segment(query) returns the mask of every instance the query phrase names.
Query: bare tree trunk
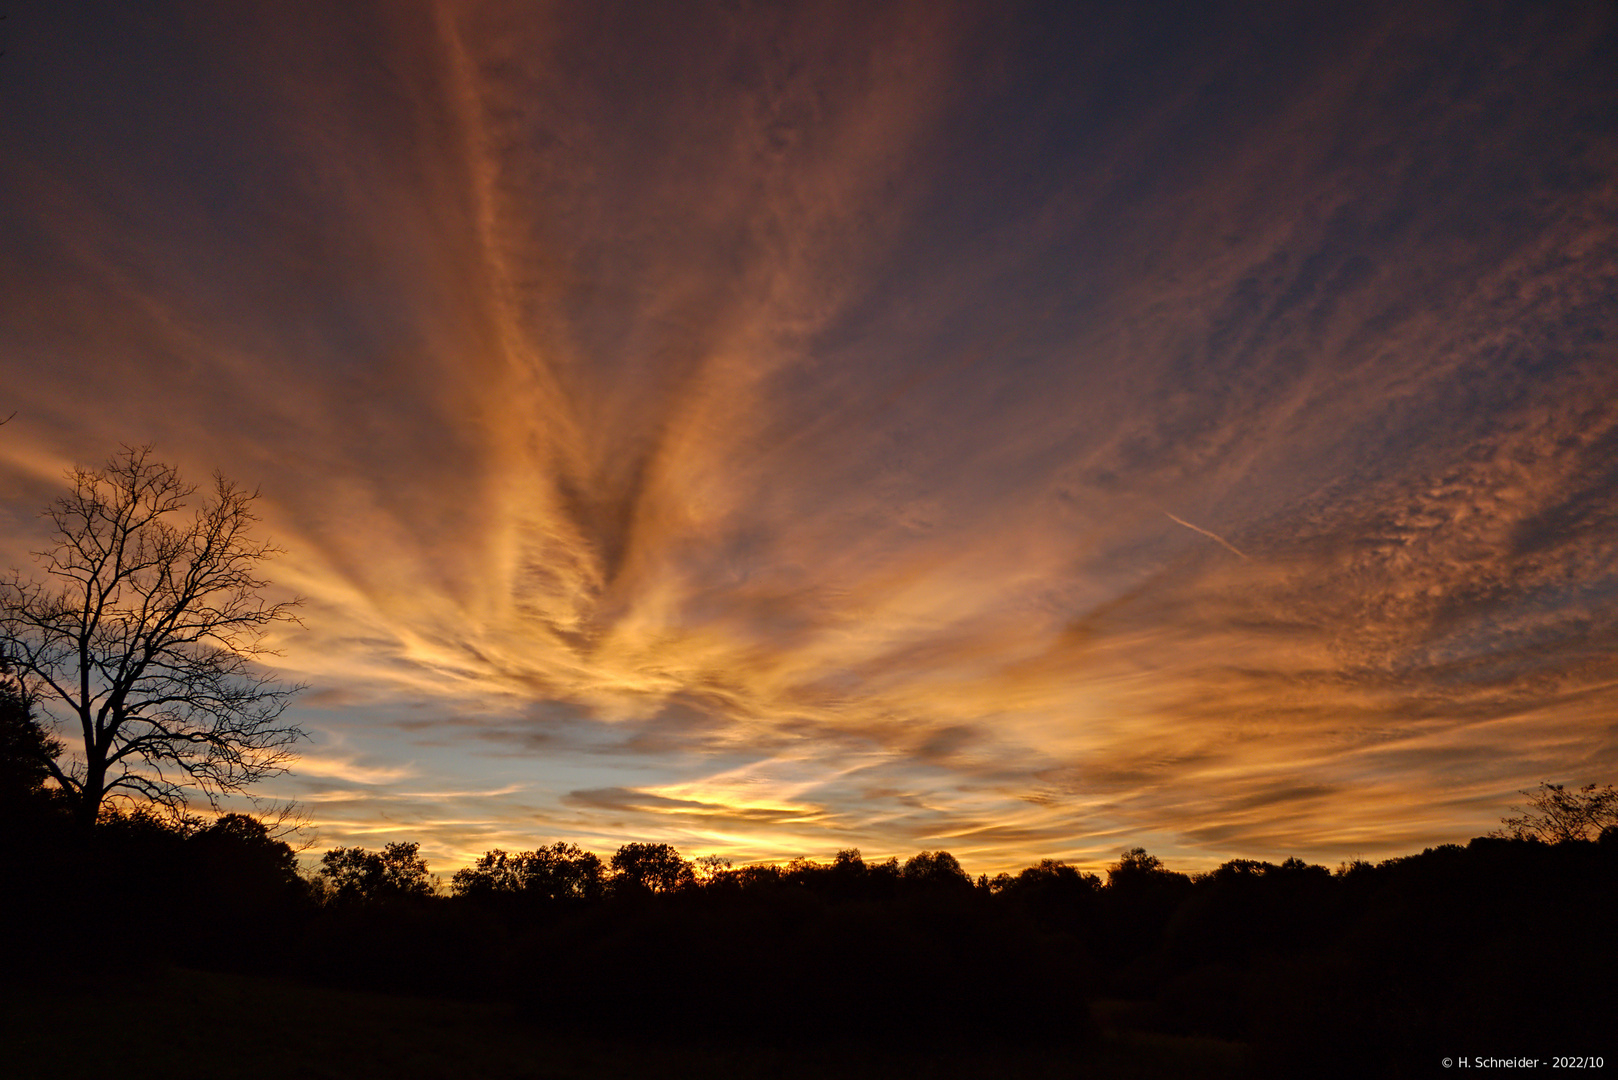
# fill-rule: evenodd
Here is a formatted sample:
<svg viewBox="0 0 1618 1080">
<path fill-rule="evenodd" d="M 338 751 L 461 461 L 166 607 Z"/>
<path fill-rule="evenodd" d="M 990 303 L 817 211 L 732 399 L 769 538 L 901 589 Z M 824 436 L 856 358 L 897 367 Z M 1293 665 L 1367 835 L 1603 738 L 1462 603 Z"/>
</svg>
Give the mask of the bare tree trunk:
<svg viewBox="0 0 1618 1080">
<path fill-rule="evenodd" d="M 216 476 L 211 494 L 189 515 L 184 510 L 195 489 L 183 483 L 173 468 L 151 460 L 148 448 L 129 448 L 98 470 L 75 469 L 72 492 L 49 511 L 59 533 L 54 547 L 39 554 L 46 574 L 43 582 L 13 573 L 0 578 L 0 655 L 48 717 L 76 717 L 82 738 L 82 758 L 46 766 L 62 788 L 77 797 L 77 820 L 91 826 L 108 796 L 126 796 L 180 811 L 196 793 L 212 799 L 283 771 L 302 732 L 281 717 L 297 687 L 276 685 L 252 660 L 266 651 L 261 639 L 273 623 L 292 620 L 296 601 L 271 602 L 260 595 L 269 585 L 256 571 L 277 549 L 250 539 L 255 495 Z"/>
</svg>

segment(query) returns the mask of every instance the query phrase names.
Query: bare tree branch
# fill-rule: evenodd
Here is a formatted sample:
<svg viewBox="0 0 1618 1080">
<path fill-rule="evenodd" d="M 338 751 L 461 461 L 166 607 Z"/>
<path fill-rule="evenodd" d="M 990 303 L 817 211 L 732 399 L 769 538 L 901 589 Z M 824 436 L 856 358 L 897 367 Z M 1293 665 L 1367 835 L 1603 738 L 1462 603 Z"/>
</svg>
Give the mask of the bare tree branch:
<svg viewBox="0 0 1618 1080">
<path fill-rule="evenodd" d="M 1523 814 L 1502 818 L 1503 828 L 1492 834 L 1519 839 L 1536 838 L 1548 843 L 1594 839 L 1606 829 L 1618 827 L 1618 790 L 1611 785 L 1588 784 L 1575 791 L 1568 791 L 1564 785 L 1542 782 L 1537 790 L 1520 792 L 1529 798 Z"/>
<path fill-rule="evenodd" d="M 44 582 L 12 573 L 0 581 L 0 653 L 48 717 L 79 729 L 81 748 L 67 768 L 49 768 L 59 785 L 78 797 L 82 819 L 93 821 L 104 799 L 125 793 L 179 812 L 198 793 L 210 801 L 286 770 L 302 731 L 282 718 L 299 686 L 281 686 L 255 665 L 272 624 L 295 620 L 296 601 L 269 602 L 257 567 L 280 550 L 251 538 L 257 491 L 246 491 L 219 475 L 189 519 L 183 513 L 196 492 L 173 467 L 152 460 L 150 447 L 129 447 L 96 470 L 77 468 L 69 474 L 73 490 L 46 512 L 56 527 L 55 544 L 35 554 L 44 572 Z"/>
</svg>

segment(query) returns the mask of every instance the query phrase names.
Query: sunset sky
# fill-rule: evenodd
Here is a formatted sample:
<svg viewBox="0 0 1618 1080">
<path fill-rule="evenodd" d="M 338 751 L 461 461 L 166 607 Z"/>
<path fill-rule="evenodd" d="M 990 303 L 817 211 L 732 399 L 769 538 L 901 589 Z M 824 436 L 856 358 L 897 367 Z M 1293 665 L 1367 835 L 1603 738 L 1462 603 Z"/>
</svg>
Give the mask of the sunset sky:
<svg viewBox="0 0 1618 1080">
<path fill-rule="evenodd" d="M 302 626 L 277 633 L 277 673 L 310 686 L 289 715 L 310 733 L 299 764 L 258 794 L 301 801 L 326 846 L 418 839 L 434 870 L 561 839 L 604 853 L 635 839 L 743 860 L 948 849 L 974 874 L 1056 857 L 1097 868 L 1138 843 L 1181 870 L 1245 858 L 1379 859 L 1485 833 L 1537 782 L 1618 782 L 1618 11 L 1608 2 L 1255 4 L 274 2 L 17 2 L 0 32 L 0 417 L 0 566 L 29 570 L 65 469 L 144 442 L 199 481 L 215 469 L 261 491 L 262 534 L 285 549 L 269 576 L 305 601 Z"/>
</svg>

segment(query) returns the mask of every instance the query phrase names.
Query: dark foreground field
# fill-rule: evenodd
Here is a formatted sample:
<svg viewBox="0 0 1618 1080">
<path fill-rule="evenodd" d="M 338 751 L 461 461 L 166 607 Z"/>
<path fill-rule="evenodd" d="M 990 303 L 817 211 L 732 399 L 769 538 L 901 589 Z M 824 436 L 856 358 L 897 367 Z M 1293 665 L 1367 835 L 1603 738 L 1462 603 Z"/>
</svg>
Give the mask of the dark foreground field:
<svg viewBox="0 0 1618 1080">
<path fill-rule="evenodd" d="M 610 1080 L 614 1078 L 699 1077 L 715 1080 L 924 1077 L 996 1080 L 1090 1077 L 1136 1080 L 1178 1077 L 1233 1077 L 1247 1075 L 1245 1049 L 1238 1043 L 1122 1030 L 1106 1021 L 1094 1046 L 1063 1051 L 914 1046 L 899 1032 L 887 1046 L 845 1046 L 832 1039 L 801 1047 L 751 1045 L 705 1037 L 703 1032 L 645 1043 L 557 1035 L 524 1023 L 513 1007 L 313 987 L 284 980 L 174 968 L 117 984 L 9 986 L 0 997 L 0 1046 L 4 1047 L 3 1075 L 16 1078 L 164 1080 L 356 1080 L 375 1077 L 408 1080 Z M 1123 1020 L 1129 1006 L 1101 1003 L 1097 1013 Z"/>
<path fill-rule="evenodd" d="M 830 862 L 698 869 L 666 844 L 626 844 L 607 862 L 569 845 L 484 857 L 437 892 L 414 844 L 328 852 L 313 880 L 262 823 L 237 816 L 181 828 L 148 817 L 109 815 L 87 830 L 44 809 L 0 817 L 0 864 L 12 868 L 0 932 L 0 1077 L 286 1078 L 939 1077 L 1394 1077 L 1443 1075 L 1443 1058 L 1593 1056 L 1618 1068 L 1612 1021 L 1618 1008 L 1618 826 L 1593 839 L 1481 838 L 1371 865 L 1238 860 L 1188 876 L 1133 848 L 1101 878 L 1055 861 L 976 881 L 943 851 L 869 864 L 851 849 Z"/>
</svg>

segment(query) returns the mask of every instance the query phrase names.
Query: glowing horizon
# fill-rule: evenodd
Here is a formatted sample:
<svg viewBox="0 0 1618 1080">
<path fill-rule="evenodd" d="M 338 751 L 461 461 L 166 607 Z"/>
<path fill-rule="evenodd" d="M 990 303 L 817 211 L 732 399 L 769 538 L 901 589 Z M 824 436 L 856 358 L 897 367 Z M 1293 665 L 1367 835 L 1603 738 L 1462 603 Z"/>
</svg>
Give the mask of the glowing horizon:
<svg viewBox="0 0 1618 1080">
<path fill-rule="evenodd" d="M 25 151 L 0 166 L 0 324 L 7 328 L 0 447 L 0 565 L 23 567 L 64 469 L 146 441 L 195 480 L 215 469 L 261 492 L 262 534 L 287 550 L 269 569 L 277 587 L 305 596 L 304 626 L 278 635 L 277 672 L 312 686 L 290 715 L 313 735 L 300 766 L 259 793 L 303 802 L 328 846 L 415 838 L 441 874 L 487 851 L 569 840 L 603 853 L 637 839 L 745 861 L 948 849 L 975 875 L 1060 857 L 1092 869 L 1139 843 L 1178 869 L 1239 858 L 1376 859 L 1482 834 L 1539 781 L 1608 782 L 1618 774 L 1618 362 L 1617 78 L 1602 59 L 1615 16 L 1593 4 L 1576 19 L 1472 19 L 1460 5 L 1399 21 L 1395 8 L 1198 15 L 1198 22 L 931 3 L 746 12 L 449 2 L 220 12 L 179 2 L 104 18 L 71 8 L 7 23 L 5 139 Z"/>
</svg>

